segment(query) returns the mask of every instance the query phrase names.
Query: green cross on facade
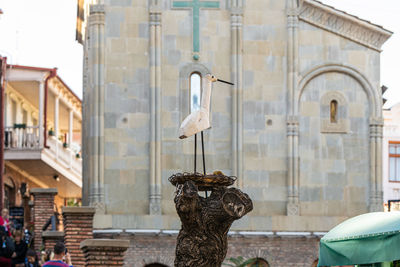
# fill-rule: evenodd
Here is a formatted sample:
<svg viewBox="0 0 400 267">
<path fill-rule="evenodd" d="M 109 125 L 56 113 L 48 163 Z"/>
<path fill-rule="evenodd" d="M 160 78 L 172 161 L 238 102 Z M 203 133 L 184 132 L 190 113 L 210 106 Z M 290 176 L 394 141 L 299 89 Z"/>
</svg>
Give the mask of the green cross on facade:
<svg viewBox="0 0 400 267">
<path fill-rule="evenodd" d="M 192 8 L 193 10 L 193 45 L 194 59 L 198 60 L 198 54 L 200 50 L 200 26 L 199 24 L 200 8 L 219 8 L 220 4 L 219 1 L 206 1 L 196 0 L 192 0 L 190 1 L 174 1 L 173 4 L 173 8 Z"/>
</svg>

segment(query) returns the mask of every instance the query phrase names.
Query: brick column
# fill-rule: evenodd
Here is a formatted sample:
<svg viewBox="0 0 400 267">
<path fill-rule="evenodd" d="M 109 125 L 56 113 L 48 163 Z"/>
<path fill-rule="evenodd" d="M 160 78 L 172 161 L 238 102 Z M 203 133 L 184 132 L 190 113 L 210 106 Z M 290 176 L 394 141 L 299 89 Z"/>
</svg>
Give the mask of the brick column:
<svg viewBox="0 0 400 267">
<path fill-rule="evenodd" d="M 54 198 L 57 193 L 57 188 L 34 188 L 29 191 L 34 197 L 33 222 L 34 220 L 34 247 L 36 250 L 40 250 L 42 243 L 42 229 L 45 224 L 50 217 L 50 216 L 54 215 Z"/>
<path fill-rule="evenodd" d="M 80 245 L 80 247 L 84 253 L 86 262 L 85 267 L 92 267 L 107 266 L 111 267 L 123 266 L 124 262 L 124 255 L 130 244 L 129 240 L 111 239 L 88 239 L 83 241 Z M 75 267 L 75 262 L 72 262 L 74 265 Z"/>
<path fill-rule="evenodd" d="M 83 267 L 85 263 L 85 258 L 83 253 L 80 248 L 80 244 L 84 239 L 93 239 L 93 217 L 95 212 L 95 208 L 91 207 L 63 207 L 62 211 L 64 226 L 65 237 L 64 238 L 66 246 L 71 256 L 72 262 L 74 267 Z"/>
<path fill-rule="evenodd" d="M 57 242 L 58 241 L 64 241 L 64 232 L 58 231 L 44 231 L 46 232 L 42 232 L 42 239 L 43 245 L 45 250 L 49 250 L 47 249 L 53 250 L 55 245 Z"/>
</svg>

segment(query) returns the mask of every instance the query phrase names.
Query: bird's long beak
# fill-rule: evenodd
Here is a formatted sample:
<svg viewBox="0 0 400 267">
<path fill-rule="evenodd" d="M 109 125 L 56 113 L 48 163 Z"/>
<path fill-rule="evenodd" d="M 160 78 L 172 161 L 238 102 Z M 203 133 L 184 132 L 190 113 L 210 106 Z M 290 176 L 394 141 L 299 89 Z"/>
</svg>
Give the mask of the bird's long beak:
<svg viewBox="0 0 400 267">
<path fill-rule="evenodd" d="M 231 85 L 235 85 L 233 83 L 219 79 L 217 79 L 217 81 Z"/>
</svg>

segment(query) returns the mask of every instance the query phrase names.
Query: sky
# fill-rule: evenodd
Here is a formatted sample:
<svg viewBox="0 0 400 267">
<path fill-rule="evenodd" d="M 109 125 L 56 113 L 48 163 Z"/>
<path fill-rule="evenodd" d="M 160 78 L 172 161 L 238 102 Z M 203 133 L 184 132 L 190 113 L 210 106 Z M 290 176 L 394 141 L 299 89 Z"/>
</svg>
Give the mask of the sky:
<svg viewBox="0 0 400 267">
<path fill-rule="evenodd" d="M 78 96 L 82 96 L 82 46 L 75 41 L 76 0 L 0 0 L 0 7 L 4 13 L 0 19 L 0 54 L 7 57 L 12 64 L 16 64 L 52 68 L 57 66 L 59 75 Z M 395 33 L 383 46 L 383 51 L 381 55 L 381 84 L 386 85 L 389 89 L 384 96 L 388 99 L 387 108 L 396 103 L 400 102 L 400 24 L 400 0 L 319 0 L 324 3 L 382 26 Z"/>
<path fill-rule="evenodd" d="M 58 67 L 58 74 L 69 87 L 80 97 L 82 96 L 82 65 L 83 47 L 75 39 L 76 7 L 77 0 L 0 0 L 0 7 L 4 13 L 0 19 L 0 54 L 7 57 L 8 62 L 14 64 L 51 68 Z"/>
</svg>

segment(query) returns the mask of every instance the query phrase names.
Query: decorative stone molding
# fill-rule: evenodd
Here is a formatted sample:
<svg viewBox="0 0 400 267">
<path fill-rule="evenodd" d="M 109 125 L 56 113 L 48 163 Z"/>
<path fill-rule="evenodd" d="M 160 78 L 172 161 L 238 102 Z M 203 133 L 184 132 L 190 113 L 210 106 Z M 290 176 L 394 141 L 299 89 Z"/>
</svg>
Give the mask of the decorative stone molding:
<svg viewBox="0 0 400 267">
<path fill-rule="evenodd" d="M 358 81 L 368 97 L 370 109 L 370 113 L 372 117 L 380 116 L 382 112 L 382 106 L 378 103 L 381 103 L 381 97 L 378 92 L 378 90 L 374 88 L 365 75 L 364 75 L 358 70 L 353 66 L 342 63 L 327 63 L 322 65 L 314 67 L 300 74 L 300 81 L 298 85 L 298 92 L 296 93 L 296 97 L 294 111 L 295 109 L 295 114 L 299 114 L 299 110 L 301 98 L 303 92 L 309 82 L 320 75 L 331 72 L 335 72 L 347 74 L 353 78 Z"/>
<path fill-rule="evenodd" d="M 155 2 L 157 3 L 151 3 L 150 7 L 149 8 L 149 17 L 150 25 L 154 25 L 158 26 L 161 25 L 161 19 L 162 11 L 162 7 L 161 7 L 159 2 Z"/>
<path fill-rule="evenodd" d="M 287 120 L 287 136 L 298 136 L 299 134 L 299 124 L 298 117 L 296 116 L 289 116 Z"/>
<path fill-rule="evenodd" d="M 232 7 L 231 10 L 231 28 L 234 29 L 241 28 L 243 23 L 242 24 L 243 16 L 243 8 L 239 7 Z"/>
<path fill-rule="evenodd" d="M 313 0 L 304 0 L 301 6 L 299 18 L 304 21 L 318 27 L 329 31 L 356 42 L 369 48 L 379 51 L 381 51 L 381 47 L 393 33 L 379 26 L 360 19 L 356 17 L 335 9 Z"/>
<path fill-rule="evenodd" d="M 383 137 L 383 127 L 384 121 L 383 123 L 383 118 L 370 118 L 369 124 L 370 128 L 370 139 L 381 138 Z"/>
<path fill-rule="evenodd" d="M 287 216 L 299 216 L 300 214 L 300 207 L 299 203 L 287 203 Z"/>
<path fill-rule="evenodd" d="M 347 118 L 347 113 L 348 107 L 346 98 L 339 92 L 335 91 L 331 91 L 326 93 L 322 96 L 320 101 L 321 105 L 321 112 L 320 110 L 321 118 L 321 133 L 347 133 L 349 130 L 349 121 Z M 330 104 L 333 99 L 337 101 L 339 110 L 338 115 L 338 122 L 330 122 L 330 116 L 329 112 Z M 341 110 L 345 110 L 342 113 Z"/>
<path fill-rule="evenodd" d="M 105 9 L 104 5 L 98 4 L 94 4 L 96 5 L 90 5 L 90 14 L 97 13 L 105 13 Z"/>
</svg>

